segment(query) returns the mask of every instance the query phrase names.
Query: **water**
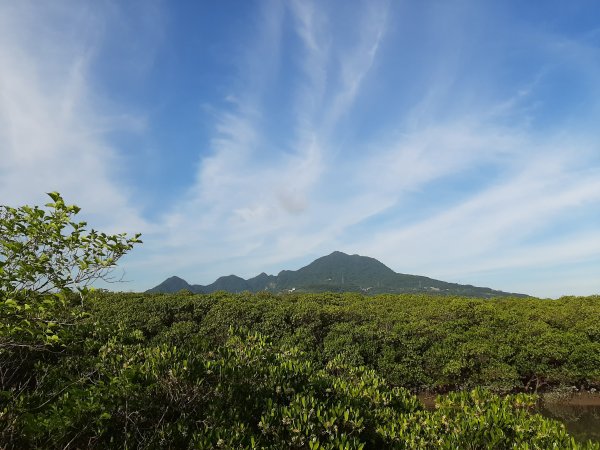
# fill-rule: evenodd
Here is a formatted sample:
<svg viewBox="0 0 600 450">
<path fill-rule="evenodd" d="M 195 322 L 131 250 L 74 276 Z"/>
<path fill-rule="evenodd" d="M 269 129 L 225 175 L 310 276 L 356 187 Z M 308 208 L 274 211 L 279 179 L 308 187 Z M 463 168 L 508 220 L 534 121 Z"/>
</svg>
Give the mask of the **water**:
<svg viewBox="0 0 600 450">
<path fill-rule="evenodd" d="M 554 419 L 564 423 L 569 433 L 579 441 L 584 441 L 591 440 L 596 442 L 600 442 L 600 394 L 593 394 L 583 393 L 566 396 L 547 395 L 542 397 L 538 412 L 546 417 Z M 419 398 L 426 408 L 434 408 L 434 403 L 435 396 L 426 394 L 420 394 Z"/>
<path fill-rule="evenodd" d="M 580 441 L 590 440 L 600 442 L 600 396 L 589 394 L 579 394 L 565 399 L 552 399 L 544 398 L 540 407 L 539 412 L 545 416 L 563 422 L 570 434 Z"/>
</svg>

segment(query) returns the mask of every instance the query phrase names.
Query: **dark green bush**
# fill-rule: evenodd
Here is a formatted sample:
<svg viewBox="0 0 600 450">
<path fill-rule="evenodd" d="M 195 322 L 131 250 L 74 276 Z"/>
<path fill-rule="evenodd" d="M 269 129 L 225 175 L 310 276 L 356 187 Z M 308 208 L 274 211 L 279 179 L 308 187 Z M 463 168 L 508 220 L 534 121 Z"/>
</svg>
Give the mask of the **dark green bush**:
<svg viewBox="0 0 600 450">
<path fill-rule="evenodd" d="M 415 390 L 445 391 L 483 386 L 498 392 L 549 390 L 564 385 L 600 389 L 600 337 L 594 317 L 600 317 L 600 297 L 566 298 L 560 300 L 516 299 L 483 300 L 415 295 L 385 295 L 370 297 L 353 294 L 305 294 L 293 295 L 216 293 L 209 295 L 106 294 L 94 301 L 92 313 L 96 320 L 106 324 L 121 322 L 129 329 L 140 329 L 151 342 L 170 342 L 174 339 L 185 339 L 186 330 L 215 345 L 225 343 L 230 325 L 265 334 L 276 342 L 295 346 L 307 353 L 314 364 L 322 366 L 339 353 L 354 364 L 362 364 L 375 369 L 393 384 Z"/>
<path fill-rule="evenodd" d="M 145 344 L 141 333 L 134 332 L 119 339 L 114 337 L 98 348 L 95 357 L 65 362 L 47 370 L 48 391 L 23 394 L 13 410 L 3 410 L 4 424 L 13 427 L 13 440 L 4 442 L 6 448 L 250 448 L 366 449 L 509 448 L 600 448 L 593 445 L 579 445 L 570 439 L 561 424 L 531 413 L 535 398 L 522 394 L 502 398 L 481 389 L 438 398 L 438 409 L 432 412 L 424 410 L 415 396 L 403 388 L 391 387 L 371 369 L 349 364 L 337 356 L 323 368 L 316 368 L 300 350 L 271 345 L 260 335 L 230 336 L 226 344 L 212 350 L 190 346 L 180 348 L 165 344 L 154 346 Z"/>
</svg>

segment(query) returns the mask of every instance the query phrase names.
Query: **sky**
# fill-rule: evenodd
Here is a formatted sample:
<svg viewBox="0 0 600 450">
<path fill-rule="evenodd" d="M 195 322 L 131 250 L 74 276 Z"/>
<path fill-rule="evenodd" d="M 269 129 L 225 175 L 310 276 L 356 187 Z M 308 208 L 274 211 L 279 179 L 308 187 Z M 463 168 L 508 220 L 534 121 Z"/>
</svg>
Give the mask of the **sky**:
<svg viewBox="0 0 600 450">
<path fill-rule="evenodd" d="M 119 262 L 126 283 L 109 286 L 115 290 L 144 291 L 175 274 L 194 284 L 206 284 L 231 273 L 247 278 L 263 272 L 275 274 L 284 269 L 294 270 L 336 250 L 373 257 L 399 272 L 545 297 L 600 294 L 600 3 L 594 1 L 316 1 L 66 1 L 0 1 L 0 205 L 46 204 L 46 192 L 57 191 L 83 209 L 78 217 L 103 232 L 142 232 L 144 242 Z"/>
</svg>

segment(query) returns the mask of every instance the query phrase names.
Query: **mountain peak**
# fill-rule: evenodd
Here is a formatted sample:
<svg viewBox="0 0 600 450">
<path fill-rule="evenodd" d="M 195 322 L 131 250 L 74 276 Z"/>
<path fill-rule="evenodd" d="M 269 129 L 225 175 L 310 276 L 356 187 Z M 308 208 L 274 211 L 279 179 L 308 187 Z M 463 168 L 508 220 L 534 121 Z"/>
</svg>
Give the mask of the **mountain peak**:
<svg viewBox="0 0 600 450">
<path fill-rule="evenodd" d="M 263 273 L 247 280 L 234 275 L 220 277 L 212 284 L 205 286 L 198 285 L 190 286 L 184 279 L 174 276 L 147 292 L 176 292 L 182 289 L 188 289 L 198 293 L 208 293 L 220 290 L 235 292 L 249 291 L 254 292 L 262 291 L 279 292 L 291 291 L 302 292 L 323 292 L 327 291 L 360 292 L 372 294 L 381 293 L 435 293 L 445 295 L 457 295 L 473 297 L 488 297 L 514 295 L 523 296 L 522 294 L 511 294 L 486 288 L 463 285 L 436 280 L 427 277 L 397 273 L 376 259 L 355 254 L 349 255 L 340 251 L 334 251 L 328 255 L 318 258 L 306 266 L 298 270 L 283 270 L 276 276 Z"/>
<path fill-rule="evenodd" d="M 177 292 L 183 289 L 193 290 L 191 286 L 187 282 L 181 278 L 177 276 L 171 276 L 157 286 L 147 291 L 147 292 L 151 293 L 156 292 L 156 293 L 163 292 Z"/>
<path fill-rule="evenodd" d="M 179 277 L 174 275 L 166 279 L 165 281 L 174 282 L 184 282 L 188 283 L 185 280 Z"/>
</svg>

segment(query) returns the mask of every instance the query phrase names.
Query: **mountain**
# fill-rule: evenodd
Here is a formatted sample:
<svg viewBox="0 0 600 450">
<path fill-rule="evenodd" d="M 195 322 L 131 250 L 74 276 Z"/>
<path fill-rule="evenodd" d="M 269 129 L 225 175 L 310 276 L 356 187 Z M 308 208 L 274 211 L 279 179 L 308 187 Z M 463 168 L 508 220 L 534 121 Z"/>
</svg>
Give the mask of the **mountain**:
<svg viewBox="0 0 600 450">
<path fill-rule="evenodd" d="M 247 280 L 234 275 L 224 276 L 209 285 L 191 285 L 179 277 L 173 276 L 146 292 L 151 293 L 170 293 L 185 289 L 198 293 L 209 293 L 217 291 L 240 292 L 244 291 L 257 292 L 261 291 L 278 292 L 290 291 L 303 292 L 361 292 L 370 294 L 387 293 L 436 293 L 444 295 L 456 295 L 472 297 L 527 296 L 523 294 L 509 293 L 488 288 L 450 283 L 421 276 L 397 273 L 374 258 L 356 255 L 350 255 L 336 251 L 328 255 L 317 259 L 310 264 L 296 271 L 283 270 L 276 276 L 263 273 Z"/>
<path fill-rule="evenodd" d="M 183 289 L 194 291 L 193 287 L 184 280 L 176 276 L 172 276 L 161 283 L 157 286 L 145 292 L 149 293 L 154 292 L 177 292 Z"/>
</svg>

